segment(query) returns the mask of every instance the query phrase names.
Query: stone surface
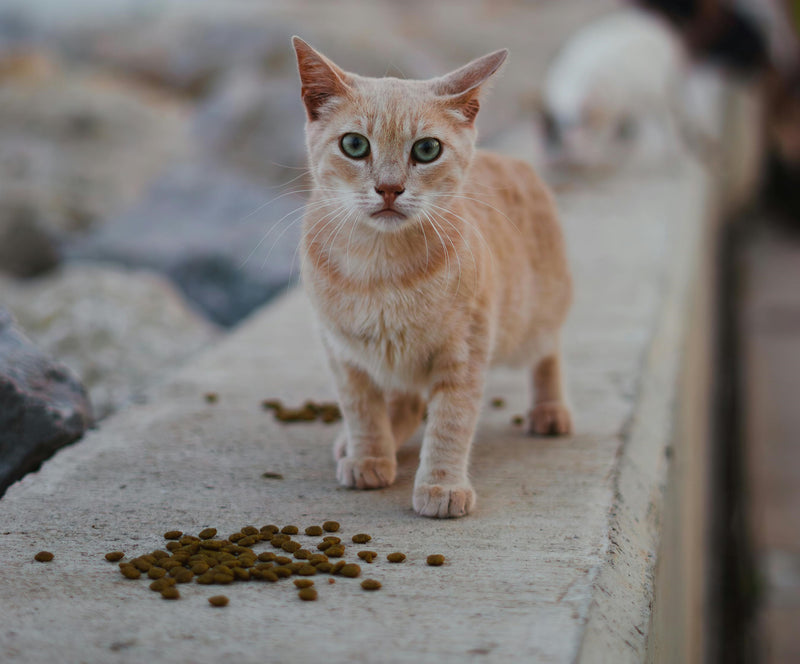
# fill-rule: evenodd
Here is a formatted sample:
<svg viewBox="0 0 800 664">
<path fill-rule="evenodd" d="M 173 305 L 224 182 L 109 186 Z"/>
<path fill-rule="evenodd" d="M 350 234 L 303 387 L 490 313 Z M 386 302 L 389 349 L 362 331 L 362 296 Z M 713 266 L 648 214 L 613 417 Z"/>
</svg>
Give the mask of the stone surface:
<svg viewBox="0 0 800 664">
<path fill-rule="evenodd" d="M 166 162 L 188 152 L 186 109 L 181 103 L 138 86 L 125 83 L 94 71 L 64 71 L 56 59 L 39 61 L 35 59 L 31 69 L 0 86 L 0 197 L 13 199 L 28 209 L 53 235 L 61 236 L 84 232 L 134 202 Z"/>
<path fill-rule="evenodd" d="M 29 277 L 46 271 L 58 264 L 59 257 L 53 235 L 47 231 L 43 222 L 37 215 L 37 210 L 26 200 L 17 201 L 12 198 L 0 198 L 0 271 L 19 277 Z"/>
<path fill-rule="evenodd" d="M 190 308 L 172 285 L 160 276 L 141 270 L 131 270 L 95 265 L 69 265 L 45 278 L 23 281 L 0 279 L 0 299 L 13 313 L 27 334 L 46 352 L 68 366 L 83 382 L 90 394 L 96 419 L 100 419 L 133 401 L 141 400 L 149 386 L 180 366 L 196 352 L 218 337 L 217 330 Z"/>
<path fill-rule="evenodd" d="M 115 262 L 128 266 L 154 269 L 170 277 L 197 308 L 218 324 L 231 326 L 286 287 L 298 272 L 296 249 L 299 238 L 304 199 L 292 193 L 296 186 L 274 187 L 256 184 L 210 160 L 173 165 L 167 173 L 157 180 L 140 202 L 93 234 L 76 240 L 65 249 L 68 257 Z"/>
<path fill-rule="evenodd" d="M 28 339 L 14 322 L 8 310 L 0 306 L 0 496 L 13 481 L 37 468 L 58 449 L 78 439 L 91 424 L 91 408 L 84 388 L 66 367 L 51 360 Z"/>
<path fill-rule="evenodd" d="M 567 193 L 560 200 L 578 293 L 564 340 L 577 430 L 571 438 L 527 438 L 510 420 L 527 405 L 525 372 L 499 371 L 491 375 L 485 398 L 504 397 L 505 409 L 485 409 L 477 435 L 470 472 L 479 498 L 475 513 L 461 520 L 429 520 L 416 516 L 409 506 L 420 437 L 400 451 L 397 484 L 382 491 L 358 492 L 337 487 L 331 446 L 340 425 L 278 423 L 259 406 L 262 399 L 280 397 L 287 405 L 333 397 L 307 300 L 297 290 L 258 314 L 160 388 L 148 404 L 132 407 L 108 419 L 101 428 L 10 489 L 0 503 L 0 557 L 0 613 L 4 659 L 11 663 L 58 657 L 90 662 L 155 660 L 209 662 L 225 657 L 243 662 L 328 660 L 405 662 L 522 661 L 551 662 L 595 661 L 636 662 L 644 660 L 653 591 L 652 576 L 659 535 L 653 523 L 660 509 L 673 396 L 695 240 L 707 213 L 706 183 L 696 168 L 687 162 L 674 172 L 614 178 Z M 403 565 L 374 564 L 366 571 L 384 585 L 377 593 L 365 594 L 354 579 L 320 584 L 318 602 L 301 603 L 286 584 L 228 586 L 224 619 L 205 600 L 219 590 L 184 585 L 179 603 L 165 603 L 141 582 L 125 580 L 102 555 L 118 548 L 131 556 L 163 545 L 162 533 L 173 528 L 194 532 L 211 525 L 226 533 L 245 524 L 290 523 L 305 526 L 327 519 L 340 520 L 347 536 L 360 531 L 373 535 L 369 548 L 380 552 L 403 551 L 409 558 Z M 423 564 L 428 553 L 444 553 L 449 563 L 438 569 Z M 31 559 L 42 548 L 56 553 L 47 568 Z M 264 479 L 264 472 L 281 473 L 283 480 Z M 214 404 L 203 399 L 209 391 L 219 395 Z"/>
</svg>

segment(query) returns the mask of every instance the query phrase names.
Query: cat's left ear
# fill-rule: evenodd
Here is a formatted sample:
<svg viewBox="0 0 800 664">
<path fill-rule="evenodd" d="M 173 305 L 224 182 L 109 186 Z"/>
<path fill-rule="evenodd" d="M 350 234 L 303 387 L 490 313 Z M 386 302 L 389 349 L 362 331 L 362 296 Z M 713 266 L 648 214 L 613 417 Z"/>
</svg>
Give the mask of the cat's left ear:
<svg viewBox="0 0 800 664">
<path fill-rule="evenodd" d="M 507 58 L 509 52 L 506 48 L 481 57 L 450 73 L 431 82 L 435 94 L 445 97 L 447 103 L 467 124 L 472 125 L 480 107 L 479 99 L 481 86 L 493 75 L 498 71 Z"/>
<path fill-rule="evenodd" d="M 292 39 L 297 58 L 299 73 L 302 85 L 301 93 L 307 112 L 309 121 L 319 120 L 325 109 L 334 99 L 347 96 L 349 75 L 323 55 L 315 50 L 307 43 L 295 35 Z"/>
</svg>

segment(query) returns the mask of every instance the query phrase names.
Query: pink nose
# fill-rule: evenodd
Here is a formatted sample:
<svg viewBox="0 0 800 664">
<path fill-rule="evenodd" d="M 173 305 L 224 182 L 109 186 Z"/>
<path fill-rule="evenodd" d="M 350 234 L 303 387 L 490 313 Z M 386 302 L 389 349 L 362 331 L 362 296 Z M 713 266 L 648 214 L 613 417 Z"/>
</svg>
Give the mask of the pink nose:
<svg viewBox="0 0 800 664">
<path fill-rule="evenodd" d="M 383 197 L 386 207 L 391 207 L 398 196 L 400 196 L 405 190 L 403 186 L 399 184 L 380 184 L 374 188 L 376 192 Z"/>
</svg>

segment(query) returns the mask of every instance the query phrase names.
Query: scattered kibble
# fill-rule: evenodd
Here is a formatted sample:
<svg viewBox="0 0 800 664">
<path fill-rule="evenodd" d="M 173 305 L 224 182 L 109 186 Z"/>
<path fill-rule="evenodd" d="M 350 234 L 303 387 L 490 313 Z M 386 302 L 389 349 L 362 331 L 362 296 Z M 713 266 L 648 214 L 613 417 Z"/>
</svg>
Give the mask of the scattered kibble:
<svg viewBox="0 0 800 664">
<path fill-rule="evenodd" d="M 445 559 L 444 555 L 438 554 L 432 554 L 427 557 L 426 561 L 428 565 L 433 566 L 440 566 L 444 563 Z"/>
<path fill-rule="evenodd" d="M 365 550 L 358 552 L 358 557 L 368 563 L 372 563 L 377 556 L 377 552 Z"/>
<path fill-rule="evenodd" d="M 216 536 L 217 532 L 217 528 L 208 528 L 201 530 L 198 534 L 199 538 L 203 540 L 210 540 Z"/>
<path fill-rule="evenodd" d="M 53 560 L 54 554 L 48 551 L 41 551 L 34 555 L 34 559 L 39 562 L 49 562 Z"/>
<path fill-rule="evenodd" d="M 345 547 L 340 545 L 333 545 L 325 550 L 326 555 L 330 558 L 342 557 L 345 551 Z"/>
<path fill-rule="evenodd" d="M 209 392 L 204 395 L 204 397 L 206 402 L 210 404 L 217 403 L 219 399 L 219 397 L 218 393 L 214 392 Z"/>
<path fill-rule="evenodd" d="M 402 563 L 406 559 L 406 555 L 400 552 L 395 552 L 387 555 L 387 560 L 392 563 Z"/>
<path fill-rule="evenodd" d="M 262 478 L 269 479 L 283 480 L 284 476 L 280 473 L 274 472 L 264 472 L 261 476 Z"/>
<path fill-rule="evenodd" d="M 313 525 L 308 527 L 304 531 L 307 536 L 319 536 L 324 532 L 322 527 L 318 525 Z"/>
<path fill-rule="evenodd" d="M 525 421 L 524 417 L 521 415 L 516 415 L 512 417 L 511 421 L 512 425 L 519 427 L 519 426 L 523 426 L 523 425 Z"/>
<path fill-rule="evenodd" d="M 172 600 L 176 600 L 180 598 L 180 593 L 177 588 L 172 586 L 168 586 L 161 590 L 161 594 L 162 598 Z"/>
<path fill-rule="evenodd" d="M 120 571 L 122 575 L 129 579 L 139 579 L 141 575 L 140 571 L 131 565 L 127 564 L 120 567 Z"/>
<path fill-rule="evenodd" d="M 318 596 L 316 589 L 312 587 L 299 589 L 298 596 L 302 601 L 315 601 Z"/>
<path fill-rule="evenodd" d="M 116 562 L 120 560 L 124 557 L 124 553 L 120 551 L 114 551 L 106 554 L 105 559 L 110 562 Z"/>
<path fill-rule="evenodd" d="M 183 535 L 182 531 L 176 530 L 171 530 L 164 533 L 164 538 L 168 540 L 179 540 Z"/>
<path fill-rule="evenodd" d="M 359 544 L 363 544 L 368 542 L 372 539 L 370 535 L 365 533 L 360 533 L 352 536 L 352 542 Z"/>
<path fill-rule="evenodd" d="M 209 597 L 208 600 L 211 605 L 215 607 L 223 607 L 228 605 L 229 601 L 229 597 L 222 595 L 214 595 L 216 596 Z"/>
<path fill-rule="evenodd" d="M 292 535 L 298 534 L 299 530 L 297 526 L 293 525 L 286 525 L 279 531 L 283 534 Z"/>
<path fill-rule="evenodd" d="M 382 584 L 378 581 L 374 579 L 366 579 L 361 583 L 361 587 L 365 590 L 376 590 L 380 589 Z"/>
<path fill-rule="evenodd" d="M 340 529 L 340 524 L 335 521 L 325 521 L 322 526 L 323 530 L 327 532 L 336 532 Z"/>
<path fill-rule="evenodd" d="M 505 407 L 505 400 L 501 397 L 495 397 L 491 399 L 491 404 L 492 408 L 497 409 L 501 409 Z"/>
<path fill-rule="evenodd" d="M 310 579 L 304 578 L 302 579 L 297 579 L 293 581 L 294 585 L 299 589 L 310 587 L 314 585 L 314 581 Z"/>
</svg>

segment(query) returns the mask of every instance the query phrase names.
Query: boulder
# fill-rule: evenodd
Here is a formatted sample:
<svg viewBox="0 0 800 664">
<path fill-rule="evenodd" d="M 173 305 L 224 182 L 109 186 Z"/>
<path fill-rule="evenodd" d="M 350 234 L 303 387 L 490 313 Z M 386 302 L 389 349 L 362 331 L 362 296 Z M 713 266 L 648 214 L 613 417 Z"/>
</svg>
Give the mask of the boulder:
<svg viewBox="0 0 800 664">
<path fill-rule="evenodd" d="M 192 303 L 216 323 L 227 326 L 233 325 L 285 288 L 298 272 L 297 253 L 304 199 L 293 192 L 305 188 L 302 184 L 274 187 L 254 183 L 213 160 L 171 165 L 138 204 L 110 221 L 91 235 L 76 239 L 65 248 L 67 257 L 117 263 L 128 266 L 149 268 L 165 274 L 177 283 Z"/>
<path fill-rule="evenodd" d="M 0 307 L 0 496 L 11 483 L 37 468 L 42 462 L 54 454 L 56 450 L 80 438 L 91 422 L 91 410 L 85 389 L 75 377 L 64 365 L 54 362 L 31 342 L 15 323 L 8 310 Z"/>
<path fill-rule="evenodd" d="M 20 277 L 30 277 L 53 268 L 58 262 L 59 258 L 55 243 L 38 214 L 38 209 L 27 200 L 16 200 L 12 197 L 2 197 L 0 201 L 0 272 L 4 272 Z"/>
<path fill-rule="evenodd" d="M 49 354 L 61 361 L 80 377 L 90 394 L 96 416 L 99 420 L 130 402 L 143 400 L 148 387 L 218 337 L 218 330 L 189 308 L 175 288 L 161 276 L 140 270 L 129 270 L 97 265 L 74 264 L 39 279 L 20 281 L 0 278 L 0 291 L 3 300 L 32 339 Z"/>
</svg>

